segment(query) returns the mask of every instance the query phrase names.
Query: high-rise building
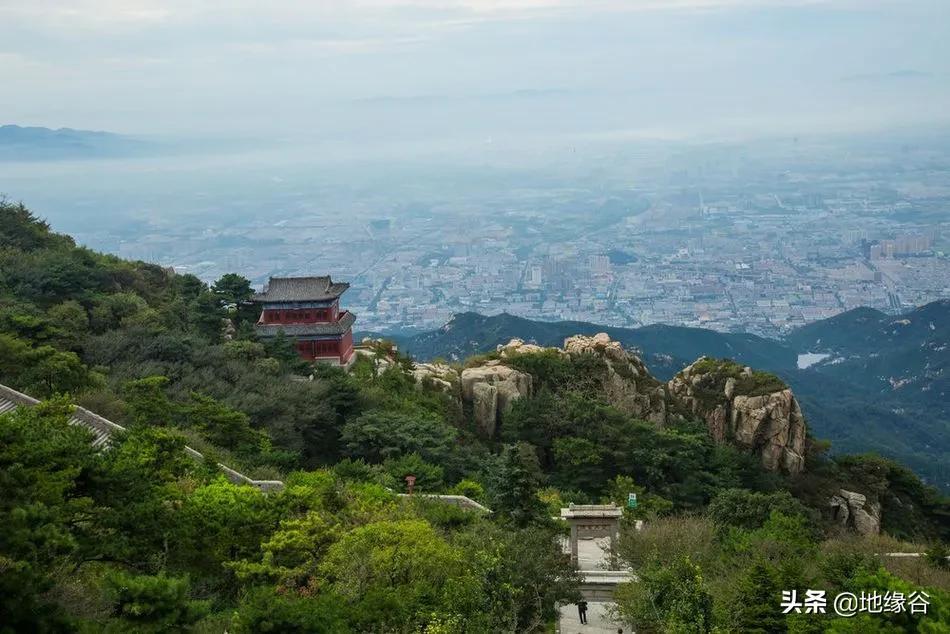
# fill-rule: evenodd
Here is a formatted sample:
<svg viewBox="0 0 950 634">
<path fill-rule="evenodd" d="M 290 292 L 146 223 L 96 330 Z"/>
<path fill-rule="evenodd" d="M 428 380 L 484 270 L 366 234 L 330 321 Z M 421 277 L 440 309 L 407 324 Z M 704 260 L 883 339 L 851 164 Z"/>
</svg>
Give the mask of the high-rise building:
<svg viewBox="0 0 950 634">
<path fill-rule="evenodd" d="M 527 272 L 525 285 L 532 288 L 540 288 L 543 281 L 543 274 L 541 265 L 530 266 Z"/>
</svg>

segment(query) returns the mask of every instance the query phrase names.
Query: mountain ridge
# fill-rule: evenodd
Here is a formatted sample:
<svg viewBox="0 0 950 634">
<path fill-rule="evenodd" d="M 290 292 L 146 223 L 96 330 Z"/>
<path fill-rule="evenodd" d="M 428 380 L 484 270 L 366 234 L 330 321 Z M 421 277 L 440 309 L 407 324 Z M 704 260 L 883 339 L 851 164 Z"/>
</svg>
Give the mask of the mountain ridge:
<svg viewBox="0 0 950 634">
<path fill-rule="evenodd" d="M 0 161 L 34 161 L 85 158 L 102 158 L 134 155 L 150 148 L 151 144 L 142 140 L 110 132 L 75 129 L 66 127 L 56 129 L 38 126 L 23 126 L 12 124 L 0 125 Z"/>
<path fill-rule="evenodd" d="M 946 490 L 950 488 L 950 375 L 950 300 L 938 300 L 896 316 L 863 306 L 802 327 L 780 341 L 749 335 L 658 324 L 634 329 L 602 326 L 587 322 L 540 322 L 504 313 L 488 317 L 471 312 L 459 313 L 440 329 L 412 335 L 398 334 L 382 335 L 398 344 L 400 349 L 422 361 L 440 358 L 458 362 L 472 355 L 490 352 L 514 338 L 544 346 L 560 346 L 567 337 L 603 332 L 626 347 L 636 349 L 651 372 L 661 380 L 670 380 L 679 370 L 702 356 L 731 359 L 745 365 L 776 373 L 794 389 L 809 425 L 818 436 L 830 439 L 836 452 L 878 452 L 906 463 L 928 481 Z M 820 353 L 829 355 L 804 370 L 797 367 L 798 354 Z"/>
<path fill-rule="evenodd" d="M 514 338 L 548 346 L 560 345 L 566 338 L 575 335 L 591 335 L 603 332 L 626 347 L 636 348 L 645 354 L 644 360 L 659 377 L 668 379 L 677 371 L 703 354 L 714 357 L 730 357 L 747 364 L 771 370 L 795 368 L 797 355 L 782 343 L 749 334 L 722 333 L 706 329 L 658 324 L 635 328 L 614 327 L 579 321 L 541 322 L 505 313 L 488 317 L 471 311 L 457 314 L 441 329 L 413 335 L 381 333 L 385 337 L 397 343 L 408 353 L 423 360 L 441 357 L 451 360 L 460 360 L 472 355 L 488 352 Z M 702 347 L 702 354 L 694 353 Z"/>
</svg>

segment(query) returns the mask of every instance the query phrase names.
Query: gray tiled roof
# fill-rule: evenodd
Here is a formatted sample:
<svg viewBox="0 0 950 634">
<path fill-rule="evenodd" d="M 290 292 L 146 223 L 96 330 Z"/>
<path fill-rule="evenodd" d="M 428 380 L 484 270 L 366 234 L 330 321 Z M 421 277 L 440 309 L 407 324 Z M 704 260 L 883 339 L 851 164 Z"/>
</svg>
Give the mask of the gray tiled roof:
<svg viewBox="0 0 950 634">
<path fill-rule="evenodd" d="M 113 433 L 125 431 L 125 428 L 81 407 L 76 407 L 68 422 L 72 425 L 81 425 L 93 433 L 92 445 L 97 448 L 108 448 Z M 21 406 L 29 407 L 37 405 L 40 401 L 0 384 L 0 415 L 10 412 Z M 253 485 L 265 491 L 283 488 L 283 483 L 279 481 L 260 481 L 249 478 L 220 463 L 217 465 L 233 483 Z M 186 446 L 184 452 L 198 460 L 204 460 L 203 455 L 195 450 Z"/>
<path fill-rule="evenodd" d="M 341 335 L 347 332 L 355 322 L 356 316 L 352 313 L 348 311 L 342 313 L 338 321 L 333 323 L 293 324 L 256 324 L 255 329 L 260 336 L 274 336 L 281 330 L 289 337 L 332 335 Z"/>
<path fill-rule="evenodd" d="M 323 301 L 337 298 L 350 287 L 348 283 L 334 283 L 329 276 L 319 276 L 317 277 L 291 277 L 285 278 L 271 277 L 265 291 L 253 296 L 253 300 L 259 302 L 292 302 Z"/>
</svg>

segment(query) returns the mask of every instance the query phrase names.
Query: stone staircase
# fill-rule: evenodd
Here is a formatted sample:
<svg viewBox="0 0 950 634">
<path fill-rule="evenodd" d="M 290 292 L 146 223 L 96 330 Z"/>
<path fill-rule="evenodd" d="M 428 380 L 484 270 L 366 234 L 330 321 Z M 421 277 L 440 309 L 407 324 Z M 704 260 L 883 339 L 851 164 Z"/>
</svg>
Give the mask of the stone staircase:
<svg viewBox="0 0 950 634">
<path fill-rule="evenodd" d="M 93 436 L 92 443 L 94 447 L 107 450 L 113 434 L 125 431 L 125 428 L 81 407 L 75 407 L 72 415 L 68 422 L 72 425 L 79 425 L 90 431 Z M 0 415 L 10 412 L 19 407 L 31 407 L 37 405 L 40 401 L 6 386 L 0 384 Z M 232 483 L 253 486 L 265 492 L 284 489 L 283 481 L 273 480 L 255 480 L 230 468 L 224 464 L 218 463 L 218 467 Z M 187 446 L 183 449 L 191 457 L 199 461 L 203 461 L 204 457 L 201 453 Z"/>
</svg>

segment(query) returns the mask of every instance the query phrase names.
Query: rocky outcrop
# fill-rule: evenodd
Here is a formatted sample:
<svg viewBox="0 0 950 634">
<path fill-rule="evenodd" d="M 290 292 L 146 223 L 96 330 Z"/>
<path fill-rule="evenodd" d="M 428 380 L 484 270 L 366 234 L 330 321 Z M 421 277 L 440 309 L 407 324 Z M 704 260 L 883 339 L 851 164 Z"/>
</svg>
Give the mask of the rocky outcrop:
<svg viewBox="0 0 950 634">
<path fill-rule="evenodd" d="M 663 386 L 651 376 L 645 365 L 637 355 L 624 349 L 619 342 L 611 340 L 607 333 L 599 333 L 593 336 L 579 335 L 567 338 L 564 343 L 563 351 L 573 357 L 581 355 L 593 355 L 603 360 L 606 367 L 606 374 L 604 378 L 604 390 L 606 399 L 617 408 L 636 417 L 661 425 L 668 421 L 667 393 Z"/>
<path fill-rule="evenodd" d="M 840 489 L 838 494 L 832 496 L 830 504 L 832 519 L 844 528 L 851 529 L 864 536 L 876 535 L 880 533 L 881 521 L 881 505 L 876 502 L 869 502 L 866 496 L 856 492 Z"/>
<path fill-rule="evenodd" d="M 507 344 L 499 345 L 495 348 L 503 360 L 517 354 L 528 354 L 539 353 L 548 350 L 554 350 L 558 352 L 563 352 L 559 349 L 555 348 L 548 348 L 525 342 L 521 339 L 515 338 L 510 340 Z"/>
<path fill-rule="evenodd" d="M 515 369 L 503 364 L 502 360 L 491 360 L 482 365 L 460 370 L 443 363 L 415 363 L 412 374 L 420 388 L 438 389 L 454 397 L 460 402 L 471 406 L 475 426 L 486 437 L 493 437 L 505 412 L 513 401 L 532 394 L 533 377 L 529 374 Z"/>
<path fill-rule="evenodd" d="M 563 350 L 569 354 L 597 354 L 618 362 L 628 362 L 628 354 L 619 342 L 611 340 L 607 333 L 599 333 L 592 336 L 576 335 L 565 339 Z"/>
<path fill-rule="evenodd" d="M 731 444 L 756 453 L 766 469 L 793 474 L 801 472 L 804 466 L 805 423 L 798 402 L 786 385 L 771 374 L 757 372 L 730 362 L 702 358 L 679 373 L 667 385 L 657 381 L 637 355 L 603 333 L 592 336 L 579 335 L 567 338 L 562 348 L 546 348 L 518 339 L 497 347 L 492 359 L 460 371 L 446 364 L 416 364 L 413 374 L 418 384 L 438 388 L 454 396 L 471 408 L 475 425 L 485 437 L 493 437 L 512 402 L 531 395 L 534 389 L 533 375 L 519 369 L 516 359 L 523 355 L 552 353 L 577 360 L 593 356 L 593 363 L 580 365 L 584 372 L 594 372 L 605 399 L 615 407 L 635 417 L 661 425 L 688 418 L 703 420 L 713 440 L 719 443 Z"/>
<path fill-rule="evenodd" d="M 757 453 L 766 469 L 794 474 L 800 473 L 804 467 L 804 449 L 806 434 L 806 424 L 799 405 L 791 390 L 773 375 L 755 372 L 728 361 L 718 361 L 702 358 L 679 373 L 668 384 L 669 392 L 687 411 L 705 421 L 711 437 L 718 442 L 730 443 Z"/>
<path fill-rule="evenodd" d="M 764 466 L 771 470 L 782 470 L 791 474 L 800 473 L 804 467 L 805 422 L 798 403 L 790 389 L 765 395 L 751 396 L 738 395 L 732 399 L 730 422 L 732 438 L 738 445 L 758 450 Z"/>
<path fill-rule="evenodd" d="M 437 363 L 415 363 L 412 374 L 418 386 L 428 386 L 435 387 L 449 393 L 454 393 L 459 383 L 459 372 L 447 364 Z"/>
<path fill-rule="evenodd" d="M 532 395 L 533 377 L 529 374 L 504 365 L 498 359 L 481 366 L 463 369 L 460 376 L 462 400 L 472 403 L 475 425 L 487 436 L 493 436 L 497 427 L 507 408 L 514 400 Z"/>
</svg>

